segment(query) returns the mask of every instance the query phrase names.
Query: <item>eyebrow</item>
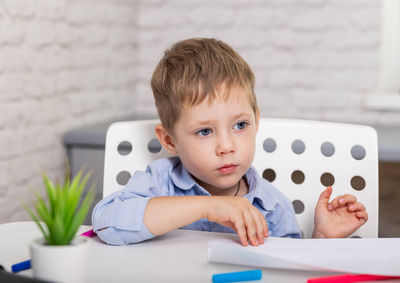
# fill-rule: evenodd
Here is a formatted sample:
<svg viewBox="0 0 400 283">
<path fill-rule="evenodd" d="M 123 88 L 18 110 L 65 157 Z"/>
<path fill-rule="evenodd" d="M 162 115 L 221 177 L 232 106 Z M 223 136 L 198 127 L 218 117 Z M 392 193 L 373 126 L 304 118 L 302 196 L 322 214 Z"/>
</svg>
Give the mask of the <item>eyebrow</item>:
<svg viewBox="0 0 400 283">
<path fill-rule="evenodd" d="M 201 121 L 197 121 L 190 124 L 188 124 L 188 128 L 197 128 L 206 125 L 208 125 L 214 122 L 214 120 L 199 120 Z M 243 112 L 233 116 L 232 119 L 233 120 L 235 120 L 243 116 L 251 116 L 251 114 L 246 112 Z"/>
</svg>

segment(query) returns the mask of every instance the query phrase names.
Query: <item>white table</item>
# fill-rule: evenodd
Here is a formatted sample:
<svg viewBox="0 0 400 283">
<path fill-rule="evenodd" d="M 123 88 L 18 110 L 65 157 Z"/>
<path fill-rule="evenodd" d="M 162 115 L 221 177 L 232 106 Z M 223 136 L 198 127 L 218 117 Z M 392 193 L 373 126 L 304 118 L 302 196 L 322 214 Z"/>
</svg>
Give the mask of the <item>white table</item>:
<svg viewBox="0 0 400 283">
<path fill-rule="evenodd" d="M 97 237 L 90 240 L 88 272 L 88 282 L 211 282 L 212 274 L 247 270 L 256 268 L 245 266 L 211 263 L 207 262 L 207 243 L 209 239 L 238 238 L 232 234 L 204 232 L 184 230 L 177 230 L 142 243 L 125 246 L 112 246 L 104 244 Z M 10 272 L 12 264 L 23 261 L 30 258 L 28 245 L 35 238 L 40 237 L 39 230 L 33 222 L 14 222 L 0 225 L 0 263 Z M 335 273 L 273 269 L 263 269 L 263 280 L 253 282 L 306 282 L 307 278 L 323 276 Z M 80 233 L 89 230 L 90 226 L 81 226 Z M 19 273 L 23 275 L 32 276 L 32 272 L 29 270 Z"/>
</svg>

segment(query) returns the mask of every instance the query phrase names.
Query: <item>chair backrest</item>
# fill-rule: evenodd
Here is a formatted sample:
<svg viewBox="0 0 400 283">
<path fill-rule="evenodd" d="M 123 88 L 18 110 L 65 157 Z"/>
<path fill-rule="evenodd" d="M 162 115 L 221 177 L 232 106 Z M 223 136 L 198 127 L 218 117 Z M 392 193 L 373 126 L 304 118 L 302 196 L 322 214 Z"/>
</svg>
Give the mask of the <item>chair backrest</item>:
<svg viewBox="0 0 400 283">
<path fill-rule="evenodd" d="M 378 203 L 379 199 L 378 182 L 378 164 L 377 133 L 373 128 L 366 126 L 315 121 L 261 118 L 256 143 L 256 150 L 253 165 L 264 178 L 268 180 L 287 196 L 292 202 L 295 209 L 297 221 L 305 236 L 310 238 L 313 228 L 313 218 L 315 206 L 319 195 L 328 184 L 333 186 L 333 198 L 338 195 L 347 193 L 354 194 L 366 207 L 369 217 L 369 221 L 354 233 L 352 237 L 378 237 Z M 145 170 L 146 166 L 153 160 L 169 156 L 167 152 L 161 147 L 155 135 L 154 128 L 158 120 L 117 122 L 111 125 L 108 130 L 106 140 L 103 197 L 108 195 L 124 186 L 132 174 L 137 170 Z"/>
</svg>

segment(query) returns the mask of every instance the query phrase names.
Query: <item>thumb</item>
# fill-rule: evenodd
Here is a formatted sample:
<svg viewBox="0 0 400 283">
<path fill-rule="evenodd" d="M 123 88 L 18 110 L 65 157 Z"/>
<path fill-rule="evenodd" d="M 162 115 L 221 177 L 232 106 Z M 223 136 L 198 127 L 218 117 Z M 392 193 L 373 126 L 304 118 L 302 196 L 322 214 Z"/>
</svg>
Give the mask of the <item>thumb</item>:
<svg viewBox="0 0 400 283">
<path fill-rule="evenodd" d="M 319 197 L 318 204 L 326 205 L 327 206 L 329 202 L 330 197 L 332 193 L 332 187 L 330 186 L 328 186 L 320 195 Z"/>
</svg>

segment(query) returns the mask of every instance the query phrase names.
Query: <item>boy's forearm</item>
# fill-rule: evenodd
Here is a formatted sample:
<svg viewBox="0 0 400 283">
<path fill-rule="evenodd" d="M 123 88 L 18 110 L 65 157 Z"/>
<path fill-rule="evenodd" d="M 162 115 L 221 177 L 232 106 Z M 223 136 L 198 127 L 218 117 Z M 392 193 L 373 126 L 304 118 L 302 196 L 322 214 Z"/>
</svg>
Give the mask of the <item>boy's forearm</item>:
<svg viewBox="0 0 400 283">
<path fill-rule="evenodd" d="M 155 235 L 160 235 L 192 223 L 200 219 L 207 217 L 207 203 L 210 197 L 204 196 L 174 196 L 170 197 L 154 197 L 149 200 L 146 207 L 143 221 L 149 232 Z"/>
</svg>

